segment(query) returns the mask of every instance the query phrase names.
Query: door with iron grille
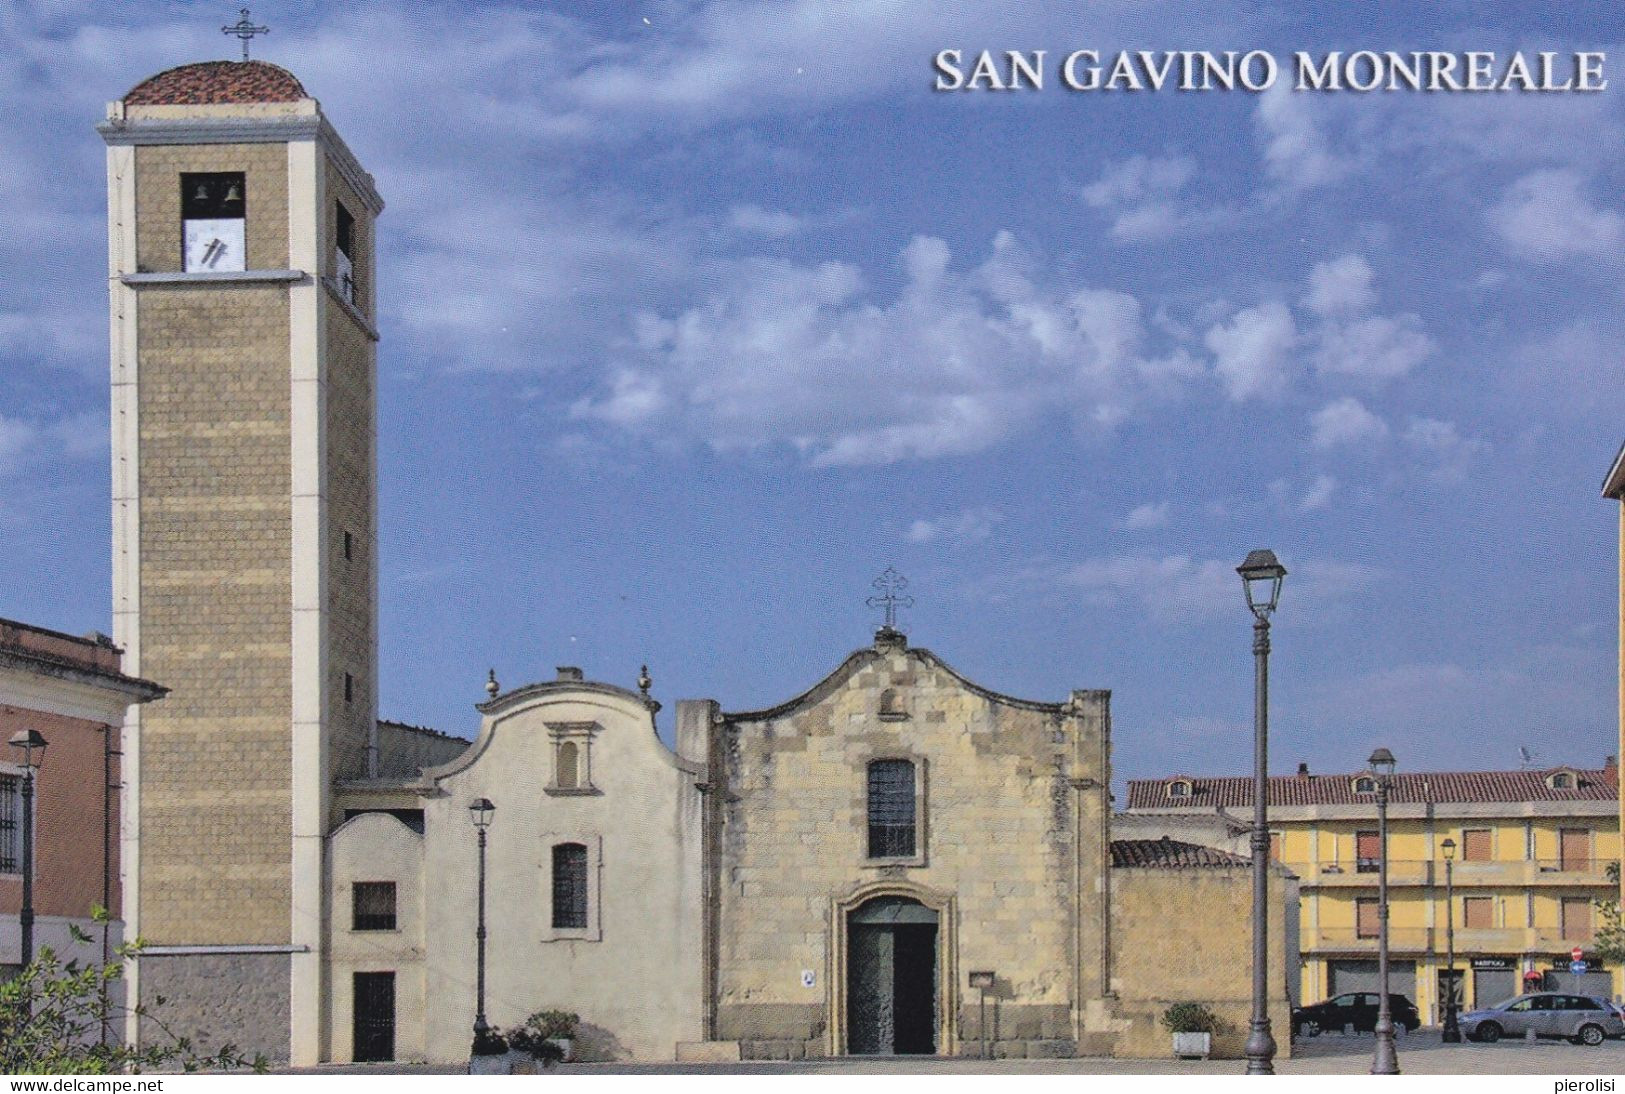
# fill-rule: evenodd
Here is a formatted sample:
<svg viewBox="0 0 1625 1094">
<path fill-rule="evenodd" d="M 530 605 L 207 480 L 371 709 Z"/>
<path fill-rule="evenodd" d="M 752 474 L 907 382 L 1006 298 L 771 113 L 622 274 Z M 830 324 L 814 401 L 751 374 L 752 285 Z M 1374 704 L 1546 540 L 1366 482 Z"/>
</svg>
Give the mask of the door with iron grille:
<svg viewBox="0 0 1625 1094">
<path fill-rule="evenodd" d="M 354 973 L 354 1045 L 353 1060 L 357 1062 L 389 1061 L 394 1059 L 395 1035 L 395 972 Z"/>
</svg>

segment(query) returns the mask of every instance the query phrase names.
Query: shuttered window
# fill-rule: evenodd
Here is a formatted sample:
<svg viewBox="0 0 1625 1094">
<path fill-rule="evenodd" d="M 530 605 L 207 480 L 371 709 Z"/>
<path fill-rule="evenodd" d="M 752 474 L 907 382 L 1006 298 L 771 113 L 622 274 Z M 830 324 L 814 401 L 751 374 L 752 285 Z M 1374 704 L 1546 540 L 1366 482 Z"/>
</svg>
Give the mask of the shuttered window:
<svg viewBox="0 0 1625 1094">
<path fill-rule="evenodd" d="M 1358 938 L 1376 938 L 1379 934 L 1379 901 L 1375 898 L 1358 898 L 1357 903 L 1357 915 L 1356 934 Z"/>
<path fill-rule="evenodd" d="M 575 843 L 556 844 L 552 850 L 552 926 L 556 929 L 585 929 L 588 925 L 588 894 L 587 849 L 584 845 Z"/>
<path fill-rule="evenodd" d="M 1591 832 L 1587 829 L 1561 829 L 1560 834 L 1560 845 L 1561 867 L 1563 871 L 1581 871 L 1590 870 L 1592 863 L 1592 845 Z"/>
<path fill-rule="evenodd" d="M 1487 829 L 1469 829 L 1462 832 L 1462 859 L 1467 862 L 1486 862 L 1492 859 L 1491 831 Z"/>
<path fill-rule="evenodd" d="M 868 833 L 868 857 L 873 858 L 911 857 L 916 854 L 916 806 L 915 765 L 909 760 L 877 760 L 868 764 L 867 811 Z"/>
<path fill-rule="evenodd" d="M 1493 900 L 1489 897 L 1469 897 L 1463 899 L 1463 927 L 1471 929 L 1490 929 L 1493 925 Z"/>
<path fill-rule="evenodd" d="M 1356 836 L 1357 872 L 1377 872 L 1379 868 L 1380 852 L 1380 833 L 1376 831 L 1359 831 Z"/>
<path fill-rule="evenodd" d="M 1573 898 L 1565 897 L 1562 901 L 1561 909 L 1562 923 L 1562 937 L 1564 941 L 1589 942 L 1593 939 L 1592 918 L 1592 904 L 1589 898 Z"/>
</svg>

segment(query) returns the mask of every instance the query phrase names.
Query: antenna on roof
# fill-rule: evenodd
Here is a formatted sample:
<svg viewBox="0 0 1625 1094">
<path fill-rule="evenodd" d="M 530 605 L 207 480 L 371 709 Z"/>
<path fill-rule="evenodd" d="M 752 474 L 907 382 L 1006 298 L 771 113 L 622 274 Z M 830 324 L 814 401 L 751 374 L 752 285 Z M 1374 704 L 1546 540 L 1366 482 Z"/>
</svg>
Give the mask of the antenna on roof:
<svg viewBox="0 0 1625 1094">
<path fill-rule="evenodd" d="M 1524 746 L 1519 746 L 1518 750 L 1520 761 L 1520 770 L 1528 770 L 1533 769 L 1536 765 L 1536 754 Z"/>
</svg>

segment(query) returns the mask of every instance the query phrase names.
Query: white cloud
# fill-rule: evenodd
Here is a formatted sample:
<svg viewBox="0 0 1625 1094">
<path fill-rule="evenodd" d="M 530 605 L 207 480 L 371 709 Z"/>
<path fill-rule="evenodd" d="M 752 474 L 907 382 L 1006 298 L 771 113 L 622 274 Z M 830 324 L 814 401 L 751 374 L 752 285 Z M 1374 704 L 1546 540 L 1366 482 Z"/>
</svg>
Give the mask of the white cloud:
<svg viewBox="0 0 1625 1094">
<path fill-rule="evenodd" d="M 988 449 L 1045 415 L 1064 415 L 1086 429 L 1112 423 L 1191 373 L 1186 356 L 1149 353 L 1150 334 L 1136 298 L 1120 292 L 1043 282 L 1040 265 L 1007 233 L 1000 233 L 986 262 L 968 271 L 956 267 L 946 244 L 931 237 L 916 237 L 899 256 L 905 283 L 893 299 L 880 300 L 857 268 L 837 262 L 805 267 L 784 260 L 755 258 L 738 265 L 711 298 L 672 317 L 642 315 L 606 389 L 576 402 L 573 415 L 636 430 L 667 426 L 718 449 L 789 444 L 815 466 L 859 466 L 973 453 Z"/>
<path fill-rule="evenodd" d="M 1343 396 L 1310 415 L 1313 445 L 1317 448 L 1331 448 L 1339 445 L 1379 440 L 1388 433 L 1387 425 L 1381 419 L 1371 412 L 1356 398 Z"/>
<path fill-rule="evenodd" d="M 1404 434 L 1404 441 L 1431 460 L 1430 476 L 1441 485 L 1451 485 L 1463 481 L 1474 462 L 1489 451 L 1488 443 L 1478 439 L 1463 437 L 1453 422 L 1421 417 L 1412 418 Z"/>
<path fill-rule="evenodd" d="M 1372 316 L 1343 323 L 1329 324 L 1318 333 L 1319 343 L 1315 357 L 1316 368 L 1324 372 L 1346 374 L 1373 380 L 1388 379 L 1404 375 L 1432 354 L 1435 348 L 1433 340 L 1421 330 L 1420 318 L 1411 314 Z"/>
<path fill-rule="evenodd" d="M 1337 181 L 1350 170 L 1350 162 L 1334 152 L 1318 121 L 1321 106 L 1314 96 L 1292 92 L 1289 80 L 1281 80 L 1258 96 L 1255 118 L 1263 142 L 1266 172 L 1288 192 L 1300 192 Z"/>
<path fill-rule="evenodd" d="M 1182 196 L 1182 191 L 1195 175 L 1196 162 L 1189 156 L 1151 157 L 1137 155 L 1107 166 L 1098 180 L 1083 188 L 1081 195 L 1086 204 L 1111 218 L 1110 235 L 1119 242 L 1141 242 L 1158 240 L 1211 226 L 1221 215 L 1218 210 L 1197 208 Z"/>
<path fill-rule="evenodd" d="M 1289 355 L 1298 343 L 1298 333 L 1290 311 L 1283 302 L 1269 301 L 1237 312 L 1227 324 L 1216 324 L 1208 330 L 1205 341 L 1216 357 L 1215 368 L 1231 399 L 1238 401 L 1279 396 L 1285 391 L 1290 379 Z"/>
<path fill-rule="evenodd" d="M 735 205 L 729 212 L 729 225 L 738 233 L 776 240 L 788 238 L 801 232 L 805 227 L 804 219 L 782 211 L 765 209 L 755 204 Z"/>
<path fill-rule="evenodd" d="M 1303 304 L 1313 312 L 1323 317 L 1333 317 L 1366 312 L 1375 304 L 1374 273 L 1364 258 L 1356 254 L 1350 254 L 1334 260 L 1317 263 L 1310 273 L 1310 288 Z"/>
<path fill-rule="evenodd" d="M 1620 263 L 1625 242 L 1625 216 L 1614 210 L 1598 207 L 1585 195 L 1582 177 L 1572 169 L 1537 170 L 1517 180 L 1489 214 L 1491 223 L 1512 251 L 1535 262 L 1557 265 L 1576 259 L 1594 259 L 1612 266 Z"/>
<path fill-rule="evenodd" d="M 1156 503 L 1145 503 L 1132 510 L 1122 521 L 1122 528 L 1126 530 L 1142 530 L 1166 526 L 1170 518 L 1170 504 L 1166 501 Z"/>
<path fill-rule="evenodd" d="M 912 543 L 926 543 L 950 540 L 981 541 L 990 538 L 996 525 L 1004 520 L 1004 515 L 995 509 L 981 507 L 965 509 L 955 515 L 934 520 L 918 519 L 911 523 L 906 536 Z"/>
<path fill-rule="evenodd" d="M 1306 513 L 1323 509 L 1329 506 L 1337 485 L 1337 480 L 1330 475 L 1322 474 L 1315 479 L 1298 504 L 1299 511 Z"/>
</svg>

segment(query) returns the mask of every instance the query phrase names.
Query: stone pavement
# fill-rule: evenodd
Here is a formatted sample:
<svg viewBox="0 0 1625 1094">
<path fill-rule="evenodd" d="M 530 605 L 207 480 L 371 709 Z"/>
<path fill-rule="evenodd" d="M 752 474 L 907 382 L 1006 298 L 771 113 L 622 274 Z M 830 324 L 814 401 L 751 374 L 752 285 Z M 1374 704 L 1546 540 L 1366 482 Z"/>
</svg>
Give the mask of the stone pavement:
<svg viewBox="0 0 1625 1094">
<path fill-rule="evenodd" d="M 790 1062 L 762 1061 L 727 1064 L 577 1064 L 560 1066 L 558 1074 L 588 1075 L 747 1074 L 754 1075 L 911 1074 L 924 1075 L 991 1074 L 1020 1075 L 1087 1074 L 1243 1074 L 1245 1060 L 1200 1061 L 1112 1059 L 1108 1058 L 983 1060 L 927 1057 L 849 1058 Z M 1593 1049 L 1561 1041 L 1442 1044 L 1437 1030 L 1423 1030 L 1397 1041 L 1401 1071 L 1410 1074 L 1533 1074 L 1575 1077 L 1625 1074 L 1625 1042 L 1612 1041 Z M 1325 1035 L 1299 1041 L 1294 1058 L 1278 1061 L 1277 1072 L 1284 1075 L 1363 1074 L 1369 1070 L 1373 1045 L 1371 1035 Z M 315 1073 L 385 1073 L 451 1074 L 460 1069 L 424 1065 L 386 1064 L 319 1068 Z"/>
</svg>

